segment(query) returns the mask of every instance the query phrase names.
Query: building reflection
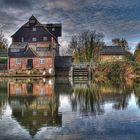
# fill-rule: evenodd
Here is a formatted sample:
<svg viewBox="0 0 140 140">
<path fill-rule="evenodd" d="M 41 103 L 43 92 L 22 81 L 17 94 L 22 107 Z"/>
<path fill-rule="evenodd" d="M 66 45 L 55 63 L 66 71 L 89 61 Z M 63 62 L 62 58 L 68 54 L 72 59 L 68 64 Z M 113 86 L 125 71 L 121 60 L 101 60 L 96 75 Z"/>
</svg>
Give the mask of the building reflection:
<svg viewBox="0 0 140 140">
<path fill-rule="evenodd" d="M 17 81 L 10 81 L 9 84 L 9 103 L 12 109 L 12 115 L 20 124 L 22 126 L 29 131 L 29 132 L 32 137 L 44 126 L 61 126 L 62 124 L 62 117 L 61 112 L 60 114 L 58 110 L 59 106 L 59 94 L 55 94 L 54 91 L 54 83 L 52 79 L 48 79 L 50 80 L 36 82 L 30 81 L 31 82 L 27 81 L 26 82 L 15 80 Z"/>
<path fill-rule="evenodd" d="M 12 96 L 50 96 L 54 94 L 54 86 L 53 79 L 48 79 L 48 80 L 44 82 L 45 81 L 34 82 L 28 81 L 24 82 L 19 80 L 18 82 L 18 80 L 14 81 L 11 81 L 9 84 L 9 95 Z"/>
</svg>

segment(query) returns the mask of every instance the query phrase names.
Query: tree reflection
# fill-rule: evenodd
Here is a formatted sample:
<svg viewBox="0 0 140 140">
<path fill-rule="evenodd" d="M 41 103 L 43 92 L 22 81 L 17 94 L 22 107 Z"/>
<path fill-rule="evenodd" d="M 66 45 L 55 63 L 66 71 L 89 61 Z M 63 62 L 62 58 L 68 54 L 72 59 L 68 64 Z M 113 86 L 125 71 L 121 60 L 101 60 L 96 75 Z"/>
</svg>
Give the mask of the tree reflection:
<svg viewBox="0 0 140 140">
<path fill-rule="evenodd" d="M 1 120 L 4 114 L 4 111 L 6 107 L 8 99 L 8 95 L 7 86 L 7 81 L 0 81 L 0 118 Z"/>
<path fill-rule="evenodd" d="M 80 84 L 82 85 L 77 85 L 75 86 L 73 96 L 72 94 L 71 99 L 72 107 L 73 111 L 79 111 L 85 114 L 86 116 L 88 113 L 92 113 L 96 115 L 97 114 L 102 114 L 104 112 L 103 107 L 103 102 L 101 97 L 99 93 L 96 91 L 95 90 L 93 86 L 86 85 Z"/>
<path fill-rule="evenodd" d="M 75 85 L 74 87 L 74 91 L 71 97 L 71 102 L 73 111 L 79 111 L 83 114 L 94 113 L 92 114 L 96 115 L 104 113 L 104 104 L 108 102 L 111 102 L 112 104 L 112 108 L 118 110 L 122 110 L 127 108 L 130 97 L 132 91 L 132 87 L 130 86 L 126 86 L 125 82 L 121 82 L 119 85 L 118 80 L 116 84 L 115 84 L 114 80 L 112 84 L 112 82 L 108 80 L 109 81 L 89 84 L 84 84 Z"/>
<path fill-rule="evenodd" d="M 134 93 L 136 98 L 136 102 L 139 107 L 140 107 L 140 83 L 139 79 L 137 79 L 134 85 Z"/>
<path fill-rule="evenodd" d="M 115 80 L 111 81 L 109 80 L 104 83 L 98 83 L 98 88 L 100 93 L 102 97 L 107 98 L 104 100 L 108 100 L 107 99 L 111 101 L 112 103 L 113 101 L 113 109 L 120 110 L 126 109 L 127 108 L 131 93 L 133 88 L 133 84 L 128 86 L 126 82 L 125 81 L 121 81 L 117 79 L 115 82 Z"/>
</svg>

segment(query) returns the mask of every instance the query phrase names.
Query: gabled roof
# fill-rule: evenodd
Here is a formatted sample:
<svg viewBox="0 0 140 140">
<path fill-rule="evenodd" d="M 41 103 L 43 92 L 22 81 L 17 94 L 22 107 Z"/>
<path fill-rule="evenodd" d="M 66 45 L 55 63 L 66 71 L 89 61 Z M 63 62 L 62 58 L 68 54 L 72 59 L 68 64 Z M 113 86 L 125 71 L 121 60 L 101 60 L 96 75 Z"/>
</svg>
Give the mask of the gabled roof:
<svg viewBox="0 0 140 140">
<path fill-rule="evenodd" d="M 34 16 L 33 14 L 29 19 L 30 20 L 37 20 Z"/>
<path fill-rule="evenodd" d="M 126 51 L 122 48 L 118 46 L 103 46 L 101 49 L 101 54 L 104 55 L 125 55 L 126 53 Z"/>
<path fill-rule="evenodd" d="M 30 49 L 32 48 L 27 48 L 27 49 L 24 53 L 24 57 L 36 57 L 35 53 Z"/>
<path fill-rule="evenodd" d="M 30 22 L 31 20 L 35 20 L 35 23 L 32 24 L 35 26 L 39 26 L 44 28 L 44 30 L 52 36 L 53 36 L 56 41 L 57 41 L 56 36 L 54 35 L 61 36 L 61 24 L 41 24 L 33 15 L 28 19 L 30 20 L 26 23 L 14 33 L 11 37 L 14 37 L 21 29 L 25 27 L 25 28 L 30 26 L 31 23 Z M 54 27 L 58 28 L 55 30 L 57 31 L 52 32 L 52 30 L 50 30 Z"/>
<path fill-rule="evenodd" d="M 24 57 L 24 54 L 25 48 L 23 48 L 19 50 L 21 51 L 19 52 L 11 52 L 11 50 L 9 48 L 8 55 L 10 57 L 15 58 L 19 58 Z"/>
<path fill-rule="evenodd" d="M 27 48 L 28 43 L 12 43 L 9 49 L 8 53 L 9 57 L 17 58 L 24 57 L 36 57 L 36 56 L 33 52 L 28 46 Z M 19 49 L 19 52 L 11 52 L 11 49 Z"/>
</svg>

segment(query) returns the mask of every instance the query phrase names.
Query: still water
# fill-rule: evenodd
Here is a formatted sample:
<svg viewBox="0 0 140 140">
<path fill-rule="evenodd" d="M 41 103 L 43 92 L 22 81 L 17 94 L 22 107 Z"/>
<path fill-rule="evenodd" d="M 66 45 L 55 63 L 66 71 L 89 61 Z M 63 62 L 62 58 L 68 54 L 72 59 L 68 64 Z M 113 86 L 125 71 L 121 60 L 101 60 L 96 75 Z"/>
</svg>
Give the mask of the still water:
<svg viewBox="0 0 140 140">
<path fill-rule="evenodd" d="M 54 79 L 40 79 L 36 80 L 32 79 L 1 79 L 0 82 L 0 140 L 68 140 L 93 140 L 100 139 L 107 140 L 127 140 L 140 139 L 140 81 L 133 82 L 133 81 L 124 82 L 120 81 L 114 82 L 115 81 L 97 82 L 91 82 L 89 81 L 84 83 L 76 82 L 71 82 L 66 78 L 59 78 Z"/>
</svg>

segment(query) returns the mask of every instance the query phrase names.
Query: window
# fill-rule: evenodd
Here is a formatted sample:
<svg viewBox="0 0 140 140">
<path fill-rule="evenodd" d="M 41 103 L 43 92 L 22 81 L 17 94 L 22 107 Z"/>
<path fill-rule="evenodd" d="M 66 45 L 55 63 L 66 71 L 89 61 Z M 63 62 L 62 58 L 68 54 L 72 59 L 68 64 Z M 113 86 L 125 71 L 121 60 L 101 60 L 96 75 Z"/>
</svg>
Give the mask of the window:
<svg viewBox="0 0 140 140">
<path fill-rule="evenodd" d="M 24 42 L 24 37 L 22 37 L 21 40 L 21 42 Z"/>
<path fill-rule="evenodd" d="M 20 58 L 16 58 L 16 64 L 21 64 L 21 62 Z"/>
<path fill-rule="evenodd" d="M 33 37 L 32 40 L 34 42 L 38 41 L 37 40 L 36 37 Z"/>
<path fill-rule="evenodd" d="M 20 88 L 16 88 L 16 95 L 21 95 L 21 89 Z"/>
<path fill-rule="evenodd" d="M 45 63 L 45 59 L 40 59 L 40 64 L 44 64 Z"/>
<path fill-rule="evenodd" d="M 36 31 L 36 27 L 34 27 L 33 26 L 32 31 Z"/>
<path fill-rule="evenodd" d="M 40 95 L 43 95 L 41 96 L 45 95 L 45 91 L 42 87 L 40 90 Z"/>
<path fill-rule="evenodd" d="M 20 50 L 21 49 L 13 48 L 12 47 L 11 52 L 19 52 Z"/>
<path fill-rule="evenodd" d="M 47 37 L 43 37 L 43 41 L 47 41 Z"/>
<path fill-rule="evenodd" d="M 52 28 L 52 31 L 55 31 L 55 28 Z"/>
<path fill-rule="evenodd" d="M 43 47 L 37 47 L 36 50 L 38 52 L 45 52 L 49 50 L 49 48 Z"/>
</svg>

